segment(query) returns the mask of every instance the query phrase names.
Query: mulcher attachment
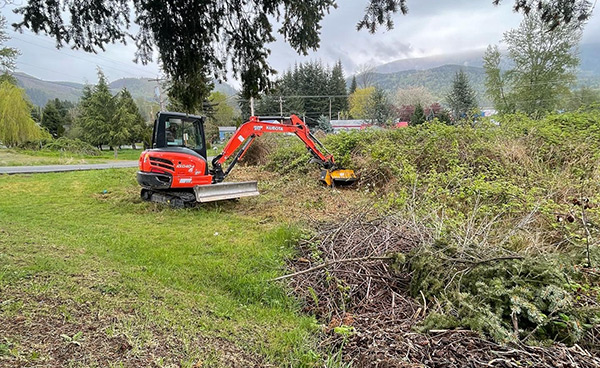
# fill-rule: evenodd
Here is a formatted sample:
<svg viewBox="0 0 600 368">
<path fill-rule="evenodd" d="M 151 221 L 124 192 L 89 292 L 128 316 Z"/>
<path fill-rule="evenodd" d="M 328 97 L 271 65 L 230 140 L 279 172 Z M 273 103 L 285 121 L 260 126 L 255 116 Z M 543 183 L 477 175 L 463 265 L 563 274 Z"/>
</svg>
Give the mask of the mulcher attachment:
<svg viewBox="0 0 600 368">
<path fill-rule="evenodd" d="M 325 169 L 321 171 L 320 178 L 321 182 L 330 187 L 341 186 L 347 186 L 355 183 L 358 179 L 353 170 L 343 170 L 345 169 L 329 170 Z"/>
</svg>

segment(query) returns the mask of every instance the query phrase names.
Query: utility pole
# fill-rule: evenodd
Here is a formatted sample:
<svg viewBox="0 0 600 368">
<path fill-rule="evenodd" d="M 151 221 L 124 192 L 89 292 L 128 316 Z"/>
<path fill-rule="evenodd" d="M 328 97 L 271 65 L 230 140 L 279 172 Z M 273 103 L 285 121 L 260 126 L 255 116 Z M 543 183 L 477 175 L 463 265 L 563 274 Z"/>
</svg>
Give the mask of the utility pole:
<svg viewBox="0 0 600 368">
<path fill-rule="evenodd" d="M 283 108 L 282 106 L 283 100 L 281 96 L 279 96 L 279 102 L 280 112 L 280 116 L 283 117 Z"/>
<path fill-rule="evenodd" d="M 163 97 L 162 89 L 161 84 L 160 82 L 164 80 L 158 77 L 154 79 L 148 79 L 148 81 L 155 82 L 157 82 L 158 89 L 159 93 L 159 97 L 158 95 L 159 100 L 160 110 L 163 111 L 165 110 L 164 102 Z"/>
<path fill-rule="evenodd" d="M 331 121 L 332 115 L 332 99 L 333 98 L 329 97 L 329 121 Z"/>
</svg>

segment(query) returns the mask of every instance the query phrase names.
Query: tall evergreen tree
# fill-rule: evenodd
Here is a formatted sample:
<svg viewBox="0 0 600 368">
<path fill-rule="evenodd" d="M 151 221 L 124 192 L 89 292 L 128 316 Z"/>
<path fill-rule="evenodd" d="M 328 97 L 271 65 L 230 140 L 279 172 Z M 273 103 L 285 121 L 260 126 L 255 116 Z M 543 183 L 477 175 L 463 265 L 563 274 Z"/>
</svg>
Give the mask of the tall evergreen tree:
<svg viewBox="0 0 600 368">
<path fill-rule="evenodd" d="M 106 141 L 113 149 L 115 159 L 117 158 L 119 146 L 132 142 L 136 138 L 141 137 L 143 120 L 139 111 L 127 89 L 123 89 L 116 98 L 114 114 L 108 121 L 105 127 L 104 137 Z"/>
<path fill-rule="evenodd" d="M 346 95 L 345 82 L 342 67 L 339 62 L 330 70 L 319 61 L 312 61 L 294 65 L 293 69 L 286 70 L 277 82 L 273 90 L 259 99 L 255 99 L 255 109 L 257 114 L 269 115 L 273 114 L 278 115 L 282 109 L 284 114 L 294 114 L 307 117 L 307 123 L 314 125 L 321 115 L 329 116 L 330 100 L 329 95 Z M 331 114 L 336 116 L 338 112 L 347 110 L 347 100 L 343 98 L 337 98 L 331 97 Z M 242 109 L 244 115 L 249 115 L 247 101 L 243 101 Z"/>
<path fill-rule="evenodd" d="M 357 88 L 357 84 L 356 77 L 357 76 L 353 75 L 350 87 L 349 94 L 351 94 L 355 92 Z"/>
<path fill-rule="evenodd" d="M 332 69 L 329 83 L 328 94 L 336 97 L 332 98 L 331 103 L 332 116 L 337 116 L 337 114 L 343 112 L 348 111 L 348 100 L 347 96 L 346 82 L 341 61 L 338 61 Z"/>
<path fill-rule="evenodd" d="M 385 91 L 384 92 L 381 88 L 375 87 L 373 92 L 370 97 L 368 106 L 367 107 L 367 118 L 374 124 L 381 126 L 387 125 L 391 123 L 393 118 L 393 113 L 389 99 Z"/>
<path fill-rule="evenodd" d="M 115 100 L 110 91 L 105 77 L 102 71 L 98 70 L 98 84 L 95 85 L 90 95 L 85 95 L 89 92 L 84 91 L 84 97 L 81 103 L 81 110 L 80 123 L 83 133 L 83 139 L 89 143 L 100 148 L 104 144 L 109 144 L 111 127 L 116 108 Z"/>
<path fill-rule="evenodd" d="M 130 143 L 135 150 L 135 143 L 144 141 L 148 132 L 149 127 L 147 125 L 141 113 L 130 92 L 124 87 L 119 94 L 117 105 L 117 114 L 114 120 L 119 124 L 127 128 L 129 135 L 125 143 L 120 144 Z"/>
<path fill-rule="evenodd" d="M 301 64 L 300 67 L 300 75 L 299 94 L 305 96 L 323 96 L 328 88 L 329 74 L 320 61 L 314 61 Z M 324 115 L 328 115 L 329 107 L 329 101 L 327 98 L 319 97 L 304 97 L 304 110 L 303 114 L 310 119 L 311 125 L 318 120 L 319 116 Z"/>
<path fill-rule="evenodd" d="M 467 118 L 473 109 L 477 108 L 475 93 L 470 85 L 467 75 L 463 70 L 456 73 L 450 93 L 447 95 L 446 99 L 451 111 L 456 119 L 460 119 Z"/>
<path fill-rule="evenodd" d="M 45 106 L 42 112 L 42 116 L 41 125 L 43 128 L 47 129 L 51 136 L 55 138 L 58 138 L 64 135 L 65 130 L 63 126 L 64 119 L 61 113 L 57 108 L 55 100 L 49 100 Z"/>
</svg>

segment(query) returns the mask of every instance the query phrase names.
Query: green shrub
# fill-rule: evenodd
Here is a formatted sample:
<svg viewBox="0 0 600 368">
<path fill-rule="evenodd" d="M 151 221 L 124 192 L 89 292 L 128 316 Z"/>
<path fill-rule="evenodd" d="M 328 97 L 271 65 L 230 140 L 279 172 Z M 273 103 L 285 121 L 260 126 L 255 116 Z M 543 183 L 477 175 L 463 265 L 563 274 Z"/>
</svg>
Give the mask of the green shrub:
<svg viewBox="0 0 600 368">
<path fill-rule="evenodd" d="M 37 141 L 26 142 L 18 146 L 20 149 L 41 151 L 45 150 L 50 151 L 58 151 L 91 156 L 96 156 L 100 154 L 100 151 L 95 147 L 78 139 L 72 139 L 65 137 L 61 137 L 57 139 L 45 139 Z"/>
</svg>

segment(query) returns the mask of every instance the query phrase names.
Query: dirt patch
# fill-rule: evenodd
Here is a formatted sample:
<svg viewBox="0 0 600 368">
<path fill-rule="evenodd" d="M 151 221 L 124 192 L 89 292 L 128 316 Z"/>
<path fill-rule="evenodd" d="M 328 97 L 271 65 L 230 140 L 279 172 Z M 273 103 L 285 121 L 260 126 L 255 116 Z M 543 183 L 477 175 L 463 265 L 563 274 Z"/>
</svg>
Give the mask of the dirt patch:
<svg viewBox="0 0 600 368">
<path fill-rule="evenodd" d="M 108 366 L 112 364 L 121 364 L 126 367 L 172 367 L 184 365 L 196 367 L 263 367 L 268 366 L 261 358 L 247 353 L 226 339 L 195 336 L 185 342 L 178 338 L 176 332 L 154 325 L 146 325 L 140 328 L 132 327 L 132 336 L 116 332 L 115 326 L 135 315 L 135 310 L 115 311 L 111 314 L 103 313 L 87 303 L 83 304 L 46 295 L 30 296 L 14 290 L 3 290 L 0 307 L 0 367 L 23 367 Z M 12 308 L 8 310 L 11 304 L 19 306 L 35 306 L 32 312 L 21 314 L 21 309 L 31 310 L 33 308 Z M 141 344 L 139 336 L 135 336 L 137 329 L 137 334 L 144 335 Z"/>
</svg>

